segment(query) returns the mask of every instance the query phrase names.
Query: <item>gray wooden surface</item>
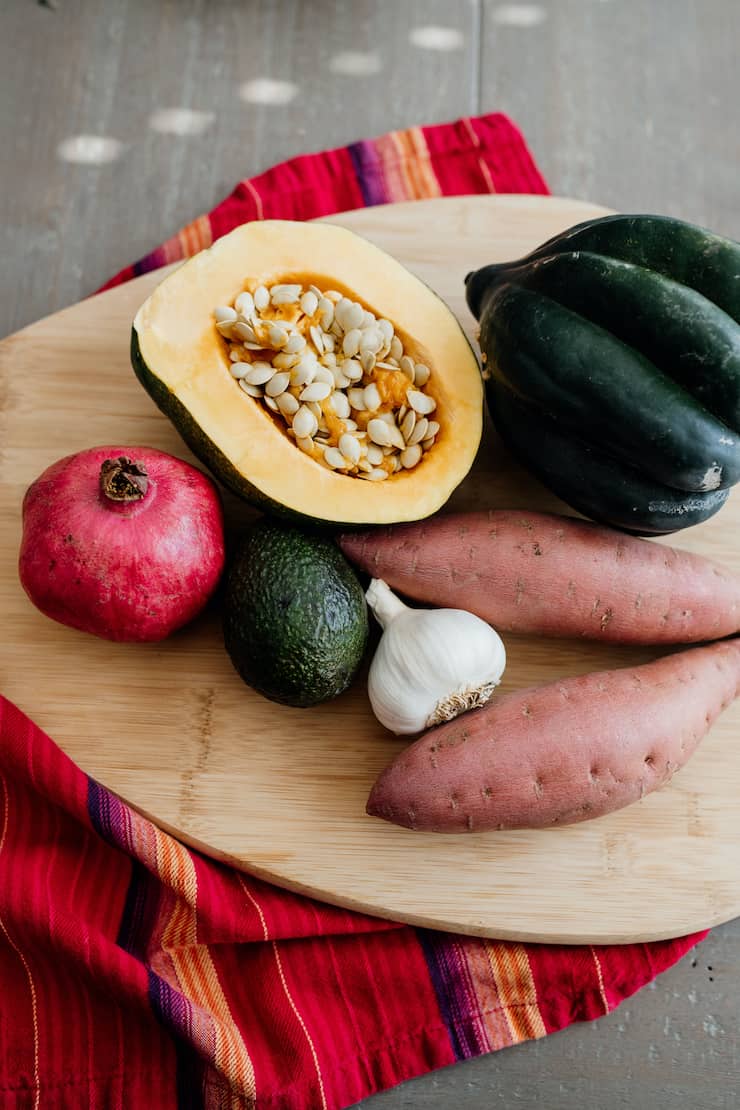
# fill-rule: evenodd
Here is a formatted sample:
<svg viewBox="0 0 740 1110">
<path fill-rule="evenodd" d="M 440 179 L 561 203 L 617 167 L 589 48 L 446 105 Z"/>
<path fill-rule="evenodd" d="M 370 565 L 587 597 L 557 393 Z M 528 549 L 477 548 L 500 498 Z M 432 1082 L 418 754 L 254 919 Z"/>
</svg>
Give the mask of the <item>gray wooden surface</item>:
<svg viewBox="0 0 740 1110">
<path fill-rule="evenodd" d="M 2 0 L 0 7 L 0 258 L 0 335 L 83 297 L 114 272 L 222 198 L 237 180 L 289 156 L 403 126 L 499 108 L 519 121 L 553 190 L 620 208 L 670 212 L 740 238 L 740 140 L 738 136 L 740 16 L 739 0 L 558 0 L 503 4 L 488 0 L 260 0 Z M 438 1072 L 366 1101 L 368 1109 L 521 1107 L 554 1110 L 735 1110 L 739 1105 L 740 921 L 716 929 L 693 954 L 607 1018 L 522 1046 Z"/>
</svg>

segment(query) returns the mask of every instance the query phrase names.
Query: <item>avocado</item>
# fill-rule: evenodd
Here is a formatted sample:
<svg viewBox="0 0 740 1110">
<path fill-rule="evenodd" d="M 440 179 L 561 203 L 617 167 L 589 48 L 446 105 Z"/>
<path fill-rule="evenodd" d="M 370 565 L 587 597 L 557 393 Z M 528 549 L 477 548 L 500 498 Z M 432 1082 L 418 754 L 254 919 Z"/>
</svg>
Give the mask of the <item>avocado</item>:
<svg viewBox="0 0 740 1110">
<path fill-rule="evenodd" d="M 335 697 L 349 686 L 362 660 L 368 637 L 368 618 L 364 592 L 352 568 L 331 539 L 270 518 L 264 518 L 253 525 L 236 552 L 227 573 L 224 595 L 223 625 L 225 647 L 242 680 L 269 699 L 291 706 L 308 707 Z"/>
</svg>

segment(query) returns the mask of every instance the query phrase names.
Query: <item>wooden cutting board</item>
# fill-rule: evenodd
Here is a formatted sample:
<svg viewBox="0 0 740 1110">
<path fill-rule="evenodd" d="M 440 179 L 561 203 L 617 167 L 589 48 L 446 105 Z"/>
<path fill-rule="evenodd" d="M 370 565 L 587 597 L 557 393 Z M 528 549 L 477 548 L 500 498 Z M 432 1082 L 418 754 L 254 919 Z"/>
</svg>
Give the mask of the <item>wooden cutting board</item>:
<svg viewBox="0 0 740 1110">
<path fill-rule="evenodd" d="M 128 359 L 129 325 L 136 309 L 161 277 L 161 271 L 62 311 L 0 343 L 0 689 L 38 722 L 83 769 L 192 846 L 299 892 L 402 921 L 502 938 L 579 943 L 623 942 L 669 937 L 727 920 L 740 912 L 740 700 L 721 718 L 690 763 L 665 790 L 609 817 L 557 830 L 441 836 L 408 832 L 364 815 L 364 802 L 374 778 L 402 745 L 378 726 L 368 709 L 363 677 L 339 700 L 310 710 L 283 708 L 264 700 L 241 683 L 222 649 L 217 614 L 211 612 L 161 646 L 113 645 L 57 625 L 37 613 L 19 587 L 16 571 L 22 493 L 52 460 L 96 444 L 148 444 L 188 458 L 187 449 L 135 380 Z M 442 199 L 370 209 L 333 218 L 393 253 L 443 296 L 470 332 L 474 326 L 463 301 L 463 276 L 479 264 L 518 256 L 568 225 L 604 211 L 589 204 L 556 198 L 504 196 Z M 504 690 L 653 657 L 652 651 L 510 636 Z M 564 507 L 515 466 L 489 432 L 475 467 L 449 507 L 527 507 L 559 510 Z M 679 534 L 678 544 L 721 559 L 740 573 L 740 503 L 736 494 L 711 522 Z M 231 527 L 240 528 L 250 513 L 229 497 L 226 502 Z"/>
</svg>

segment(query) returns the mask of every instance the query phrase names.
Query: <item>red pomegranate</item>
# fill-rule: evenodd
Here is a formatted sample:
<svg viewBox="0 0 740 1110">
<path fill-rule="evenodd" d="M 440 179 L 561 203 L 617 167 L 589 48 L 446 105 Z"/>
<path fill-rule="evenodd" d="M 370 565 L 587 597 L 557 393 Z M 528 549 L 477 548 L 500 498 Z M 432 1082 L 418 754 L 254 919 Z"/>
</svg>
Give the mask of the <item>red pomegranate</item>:
<svg viewBox="0 0 740 1110">
<path fill-rule="evenodd" d="M 27 490 L 23 504 L 23 532 L 19 560 L 20 581 L 36 608 L 56 621 L 110 640 L 136 642 L 160 641 L 195 617 L 205 605 L 218 583 L 224 564 L 223 512 L 218 491 L 211 480 L 186 462 L 150 447 L 96 447 L 61 459 L 45 470 Z"/>
</svg>

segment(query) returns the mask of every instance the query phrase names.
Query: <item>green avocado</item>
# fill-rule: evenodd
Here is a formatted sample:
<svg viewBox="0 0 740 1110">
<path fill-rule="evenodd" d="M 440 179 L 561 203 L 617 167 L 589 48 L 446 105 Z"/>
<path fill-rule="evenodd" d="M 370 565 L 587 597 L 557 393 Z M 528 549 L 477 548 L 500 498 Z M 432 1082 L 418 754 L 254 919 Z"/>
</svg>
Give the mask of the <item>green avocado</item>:
<svg viewBox="0 0 740 1110">
<path fill-rule="evenodd" d="M 334 698 L 348 687 L 361 664 L 368 638 L 368 614 L 363 589 L 352 568 L 332 540 L 274 519 L 264 518 L 252 527 L 234 556 L 226 576 L 223 617 L 225 647 L 242 680 L 269 699 L 291 706 L 306 707 Z"/>
</svg>

